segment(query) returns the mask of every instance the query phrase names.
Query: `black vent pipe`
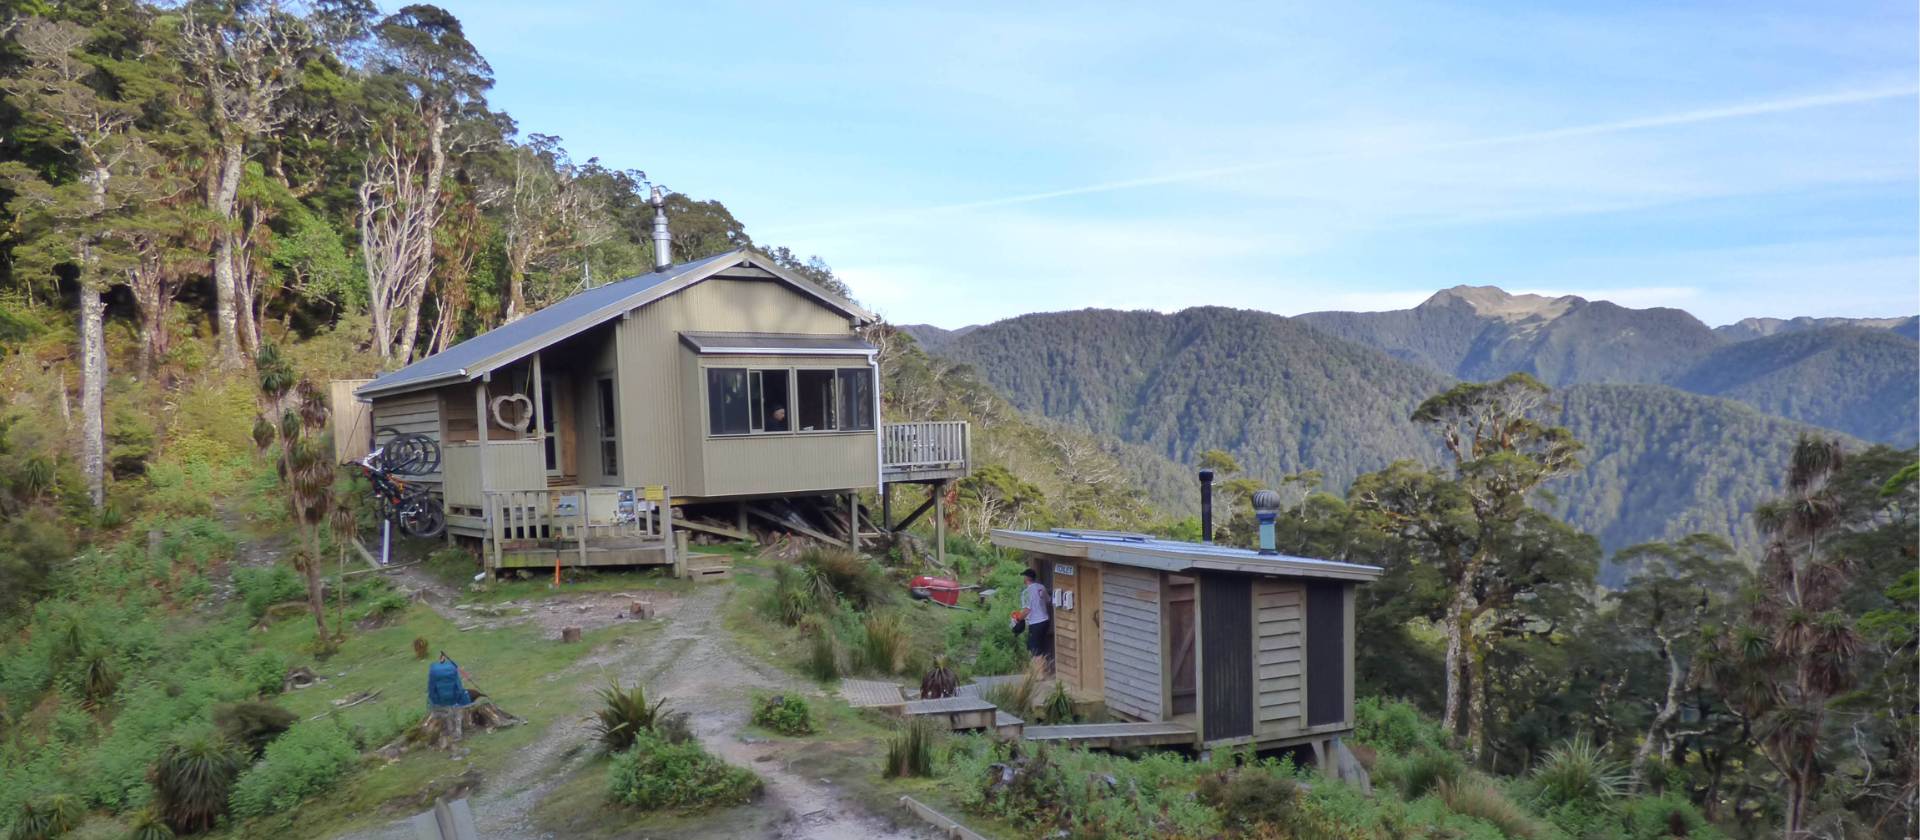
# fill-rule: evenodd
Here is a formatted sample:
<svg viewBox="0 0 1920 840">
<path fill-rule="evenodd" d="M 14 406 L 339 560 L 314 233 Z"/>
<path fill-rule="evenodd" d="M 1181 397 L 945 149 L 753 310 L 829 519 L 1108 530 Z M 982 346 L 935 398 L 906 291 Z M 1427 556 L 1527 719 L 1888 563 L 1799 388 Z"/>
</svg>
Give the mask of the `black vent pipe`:
<svg viewBox="0 0 1920 840">
<path fill-rule="evenodd" d="M 1210 469 L 1202 469 L 1197 473 L 1200 486 L 1200 512 L 1201 538 L 1203 543 L 1212 544 L 1214 535 L 1212 521 L 1212 485 L 1214 477 L 1214 471 Z"/>
</svg>

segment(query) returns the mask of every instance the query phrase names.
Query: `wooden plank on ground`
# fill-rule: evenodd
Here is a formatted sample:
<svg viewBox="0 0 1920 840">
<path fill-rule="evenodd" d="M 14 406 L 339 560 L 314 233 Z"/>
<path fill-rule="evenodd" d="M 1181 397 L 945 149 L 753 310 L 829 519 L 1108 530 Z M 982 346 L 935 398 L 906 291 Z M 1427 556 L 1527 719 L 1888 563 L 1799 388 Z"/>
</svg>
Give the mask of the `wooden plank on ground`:
<svg viewBox="0 0 1920 840">
<path fill-rule="evenodd" d="M 883 681 L 852 679 L 843 679 L 840 688 L 841 695 L 853 708 L 874 708 L 898 712 L 906 702 L 900 685 Z"/>
<path fill-rule="evenodd" d="M 696 531 L 735 540 L 752 542 L 756 539 L 749 533 L 731 528 L 676 517 L 673 521 L 674 527 Z"/>
<path fill-rule="evenodd" d="M 757 505 L 753 505 L 748 508 L 751 513 L 779 526 L 831 544 L 844 544 L 844 540 L 833 537 L 807 526 L 799 524 L 767 511 Z"/>
</svg>

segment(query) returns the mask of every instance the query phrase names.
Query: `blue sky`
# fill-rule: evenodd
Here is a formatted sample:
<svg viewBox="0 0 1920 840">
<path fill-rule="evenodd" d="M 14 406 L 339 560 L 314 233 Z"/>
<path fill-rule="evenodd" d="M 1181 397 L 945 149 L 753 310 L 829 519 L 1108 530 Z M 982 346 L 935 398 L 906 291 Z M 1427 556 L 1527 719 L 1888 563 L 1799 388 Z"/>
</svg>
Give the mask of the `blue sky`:
<svg viewBox="0 0 1920 840">
<path fill-rule="evenodd" d="M 676 190 L 725 202 L 757 241 L 824 257 L 869 305 L 896 322 L 962 326 L 1034 311 L 1102 307 L 1168 310 L 1214 303 L 1280 312 L 1403 308 L 1461 282 L 1686 309 L 1713 325 L 1755 315 L 1888 315 L 1920 312 L 1920 83 L 1912 2 L 1664 4 L 1191 3 L 856 4 L 652 3 L 486 0 L 449 3 L 499 77 L 491 99 L 529 131 L 559 135 L 574 157 L 645 171 Z"/>
</svg>

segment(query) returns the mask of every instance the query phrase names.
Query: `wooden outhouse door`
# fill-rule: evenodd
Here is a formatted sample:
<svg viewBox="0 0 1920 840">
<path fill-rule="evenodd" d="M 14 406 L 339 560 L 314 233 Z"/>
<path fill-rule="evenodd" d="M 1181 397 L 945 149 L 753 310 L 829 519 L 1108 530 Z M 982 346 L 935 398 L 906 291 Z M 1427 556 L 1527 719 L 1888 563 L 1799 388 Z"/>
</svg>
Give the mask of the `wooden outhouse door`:
<svg viewBox="0 0 1920 840">
<path fill-rule="evenodd" d="M 1251 583 L 1248 577 L 1241 575 L 1206 574 L 1200 577 L 1199 620 L 1201 655 L 1200 691 L 1203 740 L 1210 741 L 1253 735 L 1254 668 L 1252 644 L 1254 636 Z"/>
<path fill-rule="evenodd" d="M 1104 701 L 1110 710 L 1135 720 L 1155 721 L 1164 720 L 1163 691 L 1165 687 L 1160 579 L 1159 572 L 1118 565 L 1104 567 L 1100 598 Z"/>
<path fill-rule="evenodd" d="M 1055 672 L 1059 679 L 1069 685 L 1079 686 L 1083 678 L 1082 668 L 1081 639 L 1083 635 L 1081 611 L 1077 608 L 1079 599 L 1078 570 L 1075 564 L 1063 561 L 1051 562 L 1051 583 L 1054 594 L 1054 606 L 1053 611 Z"/>
</svg>

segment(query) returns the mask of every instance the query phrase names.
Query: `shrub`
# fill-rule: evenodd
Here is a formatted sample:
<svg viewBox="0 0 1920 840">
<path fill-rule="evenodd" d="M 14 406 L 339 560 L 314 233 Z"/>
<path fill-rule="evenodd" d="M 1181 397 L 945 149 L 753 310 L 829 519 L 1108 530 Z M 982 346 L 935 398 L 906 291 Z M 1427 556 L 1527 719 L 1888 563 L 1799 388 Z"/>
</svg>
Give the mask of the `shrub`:
<svg viewBox="0 0 1920 840">
<path fill-rule="evenodd" d="M 325 721 L 299 723 L 268 745 L 263 760 L 241 774 L 234 786 L 230 799 L 231 810 L 237 816 L 248 818 L 280 812 L 293 807 L 306 797 L 329 788 L 351 768 L 359 757 L 348 734 L 337 726 Z"/>
<path fill-rule="evenodd" d="M 1403 796 L 1409 800 L 1417 799 L 1433 791 L 1442 783 L 1455 784 L 1466 771 L 1463 762 L 1455 753 L 1442 749 L 1424 749 L 1409 757 L 1398 769 L 1397 777 Z"/>
<path fill-rule="evenodd" d="M 903 622 L 897 613 L 871 615 L 863 623 L 864 654 L 868 668 L 890 676 L 904 670 L 909 652 L 910 640 Z"/>
<path fill-rule="evenodd" d="M 175 836 L 174 832 L 158 814 L 150 810 L 143 810 L 133 817 L 126 840 L 172 840 Z"/>
<path fill-rule="evenodd" d="M 956 696 L 957 691 L 957 681 L 954 673 L 951 669 L 949 657 L 943 653 L 935 657 L 931 668 L 923 677 L 920 687 L 920 699 L 938 699 Z"/>
<path fill-rule="evenodd" d="M 881 568 L 850 550 L 824 547 L 812 547 L 802 552 L 799 558 L 799 565 L 813 572 L 813 579 L 856 609 L 866 611 L 886 603 L 892 599 L 894 591 Z"/>
<path fill-rule="evenodd" d="M 298 719 L 297 715 L 271 703 L 253 702 L 242 702 L 217 705 L 213 712 L 213 721 L 219 731 L 227 740 L 245 750 L 250 757 L 260 757 L 270 742 L 291 728 Z"/>
<path fill-rule="evenodd" d="M 243 765 L 232 744 L 212 732 L 200 732 L 174 740 L 160 754 L 149 773 L 154 790 L 154 805 L 158 813 L 173 830 L 180 833 L 195 833 L 211 829 L 227 808 L 232 786 Z"/>
<path fill-rule="evenodd" d="M 806 670 L 813 677 L 824 682 L 838 678 L 842 672 L 840 661 L 840 648 L 831 626 L 816 619 L 805 623 L 805 634 L 810 637 L 809 655 Z"/>
<path fill-rule="evenodd" d="M 933 775 L 933 746 L 937 734 L 930 721 L 922 717 L 915 717 L 902 724 L 889 739 L 884 775 L 889 778 L 910 777 L 927 777 Z"/>
<path fill-rule="evenodd" d="M 804 699 L 794 695 L 781 694 L 761 698 L 756 705 L 752 718 L 753 723 L 782 734 L 793 736 L 812 734 L 814 730 L 810 709 Z"/>
<path fill-rule="evenodd" d="M 616 681 L 599 691 L 603 706 L 596 714 L 593 730 L 596 738 L 610 752 L 620 752 L 631 748 L 637 739 L 651 733 L 662 716 L 664 699 L 649 704 L 643 687 L 636 685 L 632 690 L 625 690 Z"/>
<path fill-rule="evenodd" d="M 1255 767 L 1202 776 L 1196 790 L 1198 796 L 1221 813 L 1229 824 L 1245 830 L 1264 828 L 1283 829 L 1291 827 L 1297 820 L 1299 789 L 1295 783 L 1279 774 Z"/>
<path fill-rule="evenodd" d="M 775 583 L 762 607 L 763 612 L 789 626 L 799 625 L 809 617 L 823 613 L 830 605 L 822 603 L 820 596 L 822 588 L 831 596 L 831 588 L 816 586 L 817 576 L 809 569 L 787 565 L 775 565 L 774 570 Z"/>
<path fill-rule="evenodd" d="M 1633 840 L 1660 840 L 1664 838 L 1687 837 L 1695 838 L 1718 837 L 1718 833 L 1690 801 L 1681 796 L 1669 794 L 1663 796 L 1637 798 L 1625 804 L 1622 808 L 1627 837 Z"/>
<path fill-rule="evenodd" d="M 1029 662 L 1028 668 L 1016 679 L 997 682 L 987 687 L 982 693 L 982 698 L 1004 711 L 1021 716 L 1028 715 L 1033 707 L 1038 684 L 1044 679 L 1044 666 L 1036 666 L 1034 662 Z"/>
<path fill-rule="evenodd" d="M 85 819 L 85 809 L 79 798 L 66 794 L 55 794 L 44 798 L 23 803 L 16 814 L 8 835 L 9 840 L 52 840 L 74 830 Z"/>
<path fill-rule="evenodd" d="M 1061 724 L 1072 723 L 1078 720 L 1074 702 L 1064 682 L 1056 681 L 1052 691 L 1042 703 L 1039 712 L 1039 721 L 1046 724 Z"/>
<path fill-rule="evenodd" d="M 275 565 L 263 567 L 244 567 L 233 569 L 232 580 L 251 617 L 257 620 L 266 614 L 268 608 L 279 603 L 304 599 L 307 593 L 304 581 L 291 569 L 285 566 Z"/>
<path fill-rule="evenodd" d="M 1511 800 L 1500 789 L 1484 779 L 1470 779 L 1456 782 L 1442 781 L 1436 785 L 1436 792 L 1449 809 L 1455 813 L 1483 820 L 1497 827 L 1508 837 L 1523 840 L 1532 840 L 1545 834 L 1547 830 L 1526 811 Z"/>
<path fill-rule="evenodd" d="M 1355 740 L 1377 750 L 1397 754 L 1411 754 L 1422 749 L 1444 749 L 1448 740 L 1441 726 L 1424 715 L 1412 704 L 1403 700 L 1366 697 L 1355 702 Z"/>
<path fill-rule="evenodd" d="M 1538 801 L 1548 807 L 1579 803 L 1599 803 L 1618 797 L 1625 789 L 1629 776 L 1624 765 L 1607 757 L 1585 736 L 1579 736 L 1550 751 L 1540 765 L 1535 768 L 1532 779 Z"/>
<path fill-rule="evenodd" d="M 705 752 L 697 742 L 670 744 L 648 733 L 638 737 L 629 749 L 614 756 L 609 767 L 609 798 L 614 802 L 642 809 L 692 811 L 725 804 L 742 804 L 751 800 L 761 789 L 761 782 L 751 771 L 726 764 Z"/>
<path fill-rule="evenodd" d="M 289 664 L 284 655 L 274 649 L 264 649 L 248 657 L 244 662 L 240 670 L 244 682 L 248 690 L 255 695 L 268 696 L 280 693 L 284 686 Z"/>
</svg>

